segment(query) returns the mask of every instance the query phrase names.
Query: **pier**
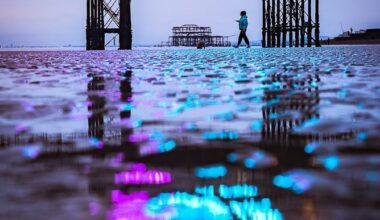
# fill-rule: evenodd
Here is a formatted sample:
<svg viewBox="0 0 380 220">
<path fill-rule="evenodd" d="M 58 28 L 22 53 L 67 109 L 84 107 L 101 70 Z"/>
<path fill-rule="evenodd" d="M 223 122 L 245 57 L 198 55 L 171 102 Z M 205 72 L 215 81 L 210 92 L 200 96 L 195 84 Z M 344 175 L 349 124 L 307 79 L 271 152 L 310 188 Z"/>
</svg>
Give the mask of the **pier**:
<svg viewBox="0 0 380 220">
<path fill-rule="evenodd" d="M 262 47 L 304 47 L 321 46 L 320 41 L 319 2 L 319 0 L 262 0 L 262 15 L 263 19 L 262 28 Z M 108 1 L 102 0 L 87 0 L 87 27 L 86 32 L 87 38 L 87 42 L 86 46 L 87 50 L 104 50 L 106 46 L 113 42 L 118 38 L 119 40 L 120 49 L 132 49 L 132 32 L 131 9 L 131 0 L 112 0 Z M 174 35 L 170 39 L 173 46 L 193 45 L 196 40 L 203 40 L 208 42 L 208 44 L 220 46 L 228 46 L 228 39 L 222 36 L 206 37 L 211 34 L 211 30 L 207 28 L 198 33 L 204 36 L 201 38 L 192 34 L 185 36 L 180 35 L 196 27 L 188 26 L 178 27 L 173 29 Z M 115 34 L 111 41 L 105 42 L 105 34 Z"/>
<path fill-rule="evenodd" d="M 262 14 L 263 18 L 262 29 L 262 47 L 304 47 L 306 44 L 308 48 L 313 46 L 320 47 L 320 41 L 319 2 L 320 0 L 262 0 Z"/>
<path fill-rule="evenodd" d="M 104 50 L 106 46 L 113 42 L 118 38 L 119 40 L 120 49 L 132 49 L 132 34 L 131 11 L 131 0 L 113 0 L 109 1 L 101 0 L 87 0 L 87 16 L 86 39 L 86 50 Z M 114 34 L 114 36 L 109 42 L 105 42 L 105 34 Z"/>
</svg>

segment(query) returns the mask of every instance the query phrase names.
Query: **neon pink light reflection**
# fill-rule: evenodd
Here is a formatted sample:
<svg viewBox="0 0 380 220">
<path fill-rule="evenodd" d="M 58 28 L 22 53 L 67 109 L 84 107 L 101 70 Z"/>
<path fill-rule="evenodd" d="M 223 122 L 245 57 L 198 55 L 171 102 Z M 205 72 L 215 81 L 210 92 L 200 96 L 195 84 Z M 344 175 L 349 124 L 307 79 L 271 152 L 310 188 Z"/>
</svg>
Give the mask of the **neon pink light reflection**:
<svg viewBox="0 0 380 220">
<path fill-rule="evenodd" d="M 158 185 L 167 184 L 172 182 L 172 177 L 170 173 L 169 172 L 159 171 L 153 171 L 136 170 L 132 171 L 128 171 L 116 174 L 115 177 L 115 184 L 132 185 Z"/>
<path fill-rule="evenodd" d="M 133 143 L 136 143 L 149 141 L 150 135 L 149 137 L 149 133 L 135 133 L 137 134 L 133 134 L 129 136 L 129 141 Z"/>
<path fill-rule="evenodd" d="M 108 220 L 132 220 L 136 219 L 143 220 L 148 219 L 144 212 L 144 208 L 147 203 L 149 199 L 148 193 L 143 191 L 133 193 L 129 195 L 124 194 L 119 190 L 114 190 L 112 193 L 112 201 L 114 205 L 113 209 L 108 212 Z"/>
<path fill-rule="evenodd" d="M 146 171 L 147 169 L 146 165 L 143 163 L 129 163 L 127 164 L 127 168 L 128 170 L 137 171 Z"/>
</svg>

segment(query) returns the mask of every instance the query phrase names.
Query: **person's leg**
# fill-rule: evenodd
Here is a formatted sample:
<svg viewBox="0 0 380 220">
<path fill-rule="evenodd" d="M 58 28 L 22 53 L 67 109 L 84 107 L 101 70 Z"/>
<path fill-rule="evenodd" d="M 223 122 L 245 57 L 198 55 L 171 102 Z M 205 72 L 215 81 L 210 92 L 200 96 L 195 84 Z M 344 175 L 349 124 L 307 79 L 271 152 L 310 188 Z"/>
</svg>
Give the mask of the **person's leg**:
<svg viewBox="0 0 380 220">
<path fill-rule="evenodd" d="M 244 36 L 243 37 L 247 47 L 250 47 L 250 43 L 248 38 L 246 34 L 246 31 L 244 31 Z"/>
<path fill-rule="evenodd" d="M 243 35 L 244 31 L 241 31 L 239 35 L 238 42 L 237 48 L 238 47 L 239 47 L 242 41 L 244 36 Z"/>
</svg>

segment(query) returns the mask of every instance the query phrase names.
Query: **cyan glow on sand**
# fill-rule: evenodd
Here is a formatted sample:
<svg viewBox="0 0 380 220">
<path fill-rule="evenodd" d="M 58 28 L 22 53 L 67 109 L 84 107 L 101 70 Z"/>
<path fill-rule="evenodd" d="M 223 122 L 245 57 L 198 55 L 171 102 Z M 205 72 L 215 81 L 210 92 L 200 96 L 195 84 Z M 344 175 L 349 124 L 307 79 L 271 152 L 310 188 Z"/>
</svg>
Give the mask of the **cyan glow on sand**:
<svg viewBox="0 0 380 220">
<path fill-rule="evenodd" d="M 314 181 L 313 177 L 302 170 L 293 170 L 281 175 L 278 175 L 274 177 L 273 182 L 274 185 L 280 188 L 287 189 L 291 190 L 298 194 L 302 194 L 308 190 L 312 187 Z"/>
<path fill-rule="evenodd" d="M 231 213 L 229 207 L 222 200 L 217 197 L 213 196 L 199 196 L 190 194 L 183 192 L 178 192 L 176 193 L 163 193 L 154 198 L 150 199 L 145 209 L 148 216 L 153 217 L 161 216 L 161 217 L 165 216 L 165 219 L 222 219 L 232 219 Z"/>
<path fill-rule="evenodd" d="M 212 196 L 217 195 L 222 198 L 225 199 L 236 199 L 247 198 L 256 197 L 258 194 L 258 187 L 251 185 L 238 185 L 240 184 L 230 186 L 224 185 L 223 184 L 218 187 L 215 187 L 219 190 L 216 193 L 215 188 L 213 185 L 208 186 L 196 187 L 195 189 L 195 193 L 200 195 L 207 196 Z"/>
<path fill-rule="evenodd" d="M 243 202 L 236 201 L 232 201 L 230 202 L 230 206 L 232 213 L 238 217 L 238 219 L 246 219 L 269 220 L 282 220 L 283 218 L 282 213 L 277 209 L 273 209 L 271 206 L 271 200 L 267 198 L 263 198 L 265 199 L 259 200 L 252 199 L 241 201 Z"/>
<path fill-rule="evenodd" d="M 227 175 L 227 169 L 225 166 L 221 165 L 217 165 L 215 166 L 203 167 L 199 167 L 195 169 L 195 175 L 199 178 L 210 179 L 219 178 L 223 177 Z"/>
</svg>

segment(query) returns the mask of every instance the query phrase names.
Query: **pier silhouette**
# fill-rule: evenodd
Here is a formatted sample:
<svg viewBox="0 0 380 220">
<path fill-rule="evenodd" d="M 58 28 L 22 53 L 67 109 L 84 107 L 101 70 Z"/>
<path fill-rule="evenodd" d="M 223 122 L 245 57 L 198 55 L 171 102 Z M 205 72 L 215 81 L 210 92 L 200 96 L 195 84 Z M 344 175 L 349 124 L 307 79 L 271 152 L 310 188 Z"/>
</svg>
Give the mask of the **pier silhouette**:
<svg viewBox="0 0 380 220">
<path fill-rule="evenodd" d="M 262 0 L 262 15 L 263 19 L 262 28 L 262 47 L 286 47 L 287 43 L 291 47 L 304 47 L 306 44 L 309 48 L 313 45 L 320 47 L 319 0 Z M 118 38 L 120 49 L 132 49 L 132 30 L 131 7 L 131 0 L 113 0 L 109 1 L 101 0 L 87 0 L 87 9 L 86 46 L 87 50 L 104 50 L 106 46 L 113 42 Z M 114 36 L 110 41 L 106 42 L 105 37 L 106 34 L 114 34 Z"/>
</svg>

